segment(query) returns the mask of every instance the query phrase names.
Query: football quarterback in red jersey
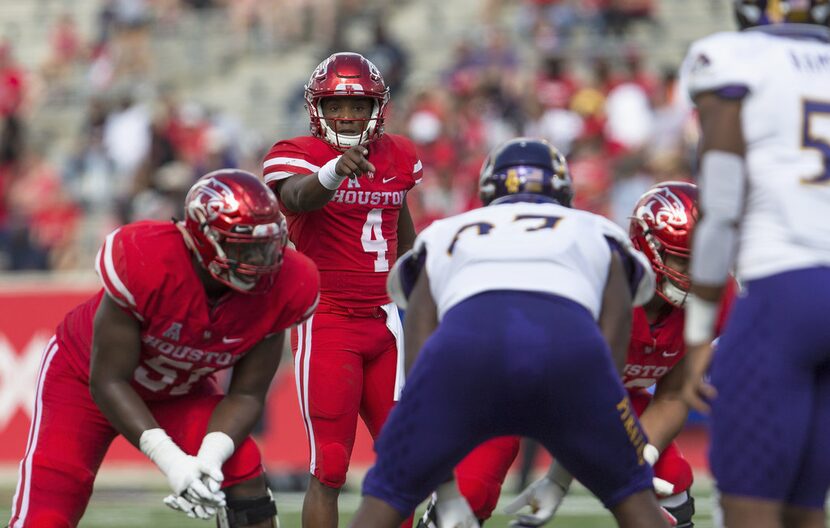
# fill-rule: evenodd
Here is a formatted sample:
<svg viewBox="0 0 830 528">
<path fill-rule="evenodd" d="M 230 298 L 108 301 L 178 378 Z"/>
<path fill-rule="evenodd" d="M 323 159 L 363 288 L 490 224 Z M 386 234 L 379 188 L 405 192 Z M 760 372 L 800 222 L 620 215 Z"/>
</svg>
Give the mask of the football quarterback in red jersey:
<svg viewBox="0 0 830 528">
<path fill-rule="evenodd" d="M 32 424 L 12 508 L 10 527 L 48 528 L 77 526 L 88 503 L 97 471 L 112 440 L 120 434 L 147 455 L 165 475 L 174 493 L 164 502 L 192 517 L 209 518 L 216 513 L 219 527 L 277 527 L 276 506 L 266 486 L 259 451 L 249 435 L 264 408 L 267 390 L 279 363 L 286 329 L 307 320 L 319 297 L 319 278 L 313 262 L 298 252 L 284 248 L 287 232 L 275 197 L 255 175 L 242 171 L 226 170 L 209 173 L 196 182 L 186 197 L 184 222 L 143 221 L 121 227 L 107 237 L 95 261 L 104 289 L 66 315 L 46 349 L 39 370 Z M 214 372 L 234 366 L 228 392 L 223 395 L 214 378 Z"/>
<path fill-rule="evenodd" d="M 344 483 L 355 438 L 358 414 L 374 438 L 378 435 L 403 381 L 401 326 L 397 309 L 386 294 L 386 277 L 397 258 L 412 246 L 415 234 L 405 194 L 421 180 L 421 164 L 410 139 L 383 132 L 390 92 L 376 66 L 357 53 L 337 53 L 324 60 L 313 72 L 306 87 L 305 96 L 311 124 L 311 135 L 276 142 L 264 159 L 264 180 L 279 198 L 287 220 L 290 241 L 319 266 L 321 281 L 321 302 L 314 316 L 292 333 L 297 390 L 309 444 L 311 477 L 303 508 L 303 527 L 324 528 L 337 526 L 337 498 Z"/>
<path fill-rule="evenodd" d="M 630 224 L 630 235 L 633 245 L 647 256 L 657 277 L 656 294 L 646 305 L 634 309 L 631 336 L 625 364 L 622 370 L 623 382 L 649 440 L 643 457 L 654 467 L 656 492 L 665 511 L 672 516 L 676 527 L 693 527 L 694 502 L 689 492 L 693 478 L 692 469 L 674 442 L 687 420 L 689 407 L 679 396 L 684 372 L 683 366 L 686 350 L 683 338 L 684 309 L 690 286 L 688 267 L 692 231 L 697 220 L 697 188 L 694 184 L 681 182 L 664 182 L 654 186 L 638 200 Z M 547 476 L 530 486 L 507 508 L 511 513 L 537 500 L 534 514 L 521 514 L 519 518 L 529 526 L 541 525 L 552 517 L 564 497 L 571 480 L 566 471 L 554 463 Z M 721 311 L 719 328 L 723 326 L 733 295 L 726 295 Z M 645 389 L 654 386 L 653 395 Z"/>
</svg>

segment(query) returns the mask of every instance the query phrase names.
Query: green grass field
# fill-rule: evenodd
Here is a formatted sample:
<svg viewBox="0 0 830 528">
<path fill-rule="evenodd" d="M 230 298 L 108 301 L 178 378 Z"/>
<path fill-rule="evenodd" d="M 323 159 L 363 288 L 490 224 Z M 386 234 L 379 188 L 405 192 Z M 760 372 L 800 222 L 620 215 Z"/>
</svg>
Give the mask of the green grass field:
<svg viewBox="0 0 830 528">
<path fill-rule="evenodd" d="M 161 502 L 165 492 L 163 488 L 120 489 L 108 486 L 97 488 L 85 515 L 80 524 L 80 528 L 123 528 L 146 527 L 158 528 L 191 527 L 212 527 L 215 523 L 189 519 L 180 513 L 168 509 Z M 615 526 L 612 518 L 594 498 L 583 488 L 575 485 L 553 522 L 549 526 L 565 528 L 595 528 Z M 303 495 L 299 493 L 276 493 L 282 528 L 299 528 Z M 712 528 L 711 513 L 712 508 L 711 487 L 708 482 L 701 479 L 694 488 L 698 513 L 695 517 L 697 528 Z M 358 493 L 347 493 L 340 498 L 341 518 L 340 527 L 346 527 L 359 502 Z M 4 486 L 0 491 L 0 524 L 8 521 L 13 490 Z M 486 524 L 487 528 L 506 527 L 511 519 L 507 516 L 496 515 Z M 502 496 L 497 512 L 501 511 L 512 495 Z M 417 512 L 423 512 L 423 505 Z"/>
</svg>

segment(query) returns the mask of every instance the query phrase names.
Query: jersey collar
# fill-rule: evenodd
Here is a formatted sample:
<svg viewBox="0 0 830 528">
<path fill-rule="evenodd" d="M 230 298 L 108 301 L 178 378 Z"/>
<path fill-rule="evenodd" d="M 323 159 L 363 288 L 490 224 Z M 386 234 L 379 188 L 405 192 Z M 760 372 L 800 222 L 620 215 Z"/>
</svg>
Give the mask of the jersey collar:
<svg viewBox="0 0 830 528">
<path fill-rule="evenodd" d="M 774 24 L 759 26 L 748 28 L 744 31 L 759 31 L 771 35 L 789 38 L 812 40 L 816 40 L 824 42 L 830 42 L 830 28 L 813 24 L 784 23 L 780 24 Z"/>
</svg>

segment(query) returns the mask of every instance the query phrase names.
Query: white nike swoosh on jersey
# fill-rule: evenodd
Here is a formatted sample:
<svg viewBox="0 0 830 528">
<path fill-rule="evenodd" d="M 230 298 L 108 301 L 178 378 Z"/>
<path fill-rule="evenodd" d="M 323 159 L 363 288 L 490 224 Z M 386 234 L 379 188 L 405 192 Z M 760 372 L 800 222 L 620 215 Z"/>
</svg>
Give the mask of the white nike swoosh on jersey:
<svg viewBox="0 0 830 528">
<path fill-rule="evenodd" d="M 395 176 L 388 178 L 383 178 L 383 182 L 384 184 L 389 182 L 390 181 L 394 180 L 397 177 Z"/>
<path fill-rule="evenodd" d="M 673 357 L 679 354 L 679 352 L 681 351 L 677 350 L 672 353 L 670 353 L 667 351 L 663 351 L 662 355 L 664 356 L 662 357 Z"/>
<path fill-rule="evenodd" d="M 223 337 L 222 342 L 226 344 L 230 344 L 239 342 L 243 340 L 243 338 L 233 338 Z"/>
</svg>

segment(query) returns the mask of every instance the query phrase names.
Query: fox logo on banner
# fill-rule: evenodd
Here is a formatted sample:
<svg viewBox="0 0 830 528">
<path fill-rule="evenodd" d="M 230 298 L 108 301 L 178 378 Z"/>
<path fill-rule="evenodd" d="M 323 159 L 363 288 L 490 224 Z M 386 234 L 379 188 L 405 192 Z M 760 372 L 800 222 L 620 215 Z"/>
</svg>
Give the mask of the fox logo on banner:
<svg viewBox="0 0 830 528">
<path fill-rule="evenodd" d="M 32 336 L 30 340 L 18 354 L 14 347 L 4 335 L 0 332 L 0 431 L 3 431 L 9 421 L 20 408 L 31 417 L 37 383 L 37 374 L 43 352 L 50 336 L 44 333 L 38 333 Z"/>
</svg>

